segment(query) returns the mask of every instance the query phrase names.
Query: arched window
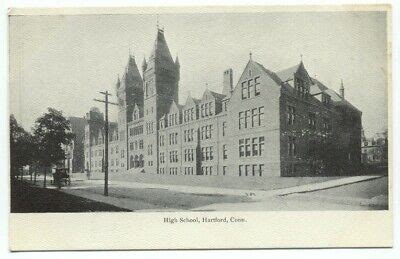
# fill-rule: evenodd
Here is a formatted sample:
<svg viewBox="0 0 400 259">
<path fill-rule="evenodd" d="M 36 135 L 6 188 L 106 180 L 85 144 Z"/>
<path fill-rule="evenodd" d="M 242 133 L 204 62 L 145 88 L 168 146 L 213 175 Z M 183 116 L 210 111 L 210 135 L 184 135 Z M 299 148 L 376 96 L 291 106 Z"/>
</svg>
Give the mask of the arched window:
<svg viewBox="0 0 400 259">
<path fill-rule="evenodd" d="M 134 159 L 132 154 L 130 157 L 130 164 L 129 168 L 133 168 L 134 166 Z"/>
<path fill-rule="evenodd" d="M 139 166 L 141 169 L 144 165 L 143 155 L 141 154 L 139 157 Z"/>
<path fill-rule="evenodd" d="M 135 155 L 134 163 L 134 167 L 137 168 L 139 165 L 139 160 L 137 155 Z"/>
</svg>

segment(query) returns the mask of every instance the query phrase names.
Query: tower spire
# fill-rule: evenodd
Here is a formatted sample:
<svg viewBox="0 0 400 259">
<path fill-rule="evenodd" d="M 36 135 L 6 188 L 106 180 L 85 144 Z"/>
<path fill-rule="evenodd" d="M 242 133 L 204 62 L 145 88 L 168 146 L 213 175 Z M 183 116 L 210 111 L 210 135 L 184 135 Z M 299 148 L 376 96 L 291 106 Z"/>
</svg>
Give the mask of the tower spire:
<svg viewBox="0 0 400 259">
<path fill-rule="evenodd" d="M 344 89 L 343 79 L 341 79 L 341 83 L 340 92 L 341 97 L 344 101 L 345 98 Z"/>
</svg>

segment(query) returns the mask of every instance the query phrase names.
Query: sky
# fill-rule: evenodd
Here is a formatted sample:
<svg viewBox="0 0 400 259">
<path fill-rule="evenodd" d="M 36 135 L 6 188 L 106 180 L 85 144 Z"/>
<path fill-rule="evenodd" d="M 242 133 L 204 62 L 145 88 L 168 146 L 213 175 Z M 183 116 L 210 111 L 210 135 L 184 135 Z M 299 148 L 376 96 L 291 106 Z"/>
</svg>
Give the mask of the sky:
<svg viewBox="0 0 400 259">
<path fill-rule="evenodd" d="M 388 127 L 387 88 L 387 51 L 386 14 L 378 12 L 275 12 L 271 13 L 232 13 L 158 14 L 159 25 L 165 29 L 165 36 L 173 58 L 178 55 L 181 67 L 180 76 L 180 103 L 184 103 L 188 93 L 195 97 L 200 97 L 206 88 L 222 93 L 222 73 L 228 68 L 233 68 L 235 84 L 248 61 L 250 51 L 253 59 L 275 72 L 299 63 L 301 55 L 308 73 L 339 93 L 340 79 L 344 82 L 346 99 L 363 112 L 362 121 L 367 137 Z M 143 58 L 149 56 L 155 40 L 157 15 L 150 14 L 104 15 L 12 16 L 10 22 L 10 111 L 27 131 L 33 126 L 34 121 L 50 107 L 62 110 L 65 115 L 83 117 L 90 107 L 96 106 L 103 110 L 103 105 L 92 100 L 103 97 L 98 92 L 108 90 L 114 94 L 117 76 L 123 74 L 130 52 L 134 55 L 140 70 Z M 110 119 L 117 120 L 117 107 L 110 107 Z M 115 101 L 116 95 L 109 97 Z"/>
</svg>

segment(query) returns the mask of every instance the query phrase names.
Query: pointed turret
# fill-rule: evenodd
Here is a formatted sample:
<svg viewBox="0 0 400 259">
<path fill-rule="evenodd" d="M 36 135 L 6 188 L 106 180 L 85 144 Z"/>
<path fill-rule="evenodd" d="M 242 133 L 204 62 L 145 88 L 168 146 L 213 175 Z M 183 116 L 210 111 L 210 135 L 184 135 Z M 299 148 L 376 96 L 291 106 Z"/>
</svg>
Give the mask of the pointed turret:
<svg viewBox="0 0 400 259">
<path fill-rule="evenodd" d="M 173 59 L 169 50 L 164 34 L 164 30 L 158 28 L 156 37 L 153 49 L 150 56 L 149 61 L 154 61 L 156 66 L 159 66 L 165 69 L 172 70 L 175 68 Z"/>
<path fill-rule="evenodd" d="M 178 56 L 176 56 L 175 63 L 176 75 L 178 81 L 180 78 L 180 64 Z"/>
<path fill-rule="evenodd" d="M 126 70 L 126 77 L 127 83 L 131 83 L 128 81 L 133 81 L 138 80 L 142 81 L 142 78 L 139 72 L 139 70 L 135 61 L 135 59 L 133 55 L 129 55 L 129 59 L 128 64 Z"/>
<path fill-rule="evenodd" d="M 120 78 L 118 73 L 117 83 L 116 84 L 117 90 L 120 86 L 121 84 Z"/>
<path fill-rule="evenodd" d="M 147 62 L 145 57 L 144 56 L 142 63 L 142 70 L 143 72 L 146 71 L 147 67 Z"/>
<path fill-rule="evenodd" d="M 343 100 L 345 99 L 344 88 L 343 79 L 341 79 L 341 80 L 340 95 Z"/>
</svg>

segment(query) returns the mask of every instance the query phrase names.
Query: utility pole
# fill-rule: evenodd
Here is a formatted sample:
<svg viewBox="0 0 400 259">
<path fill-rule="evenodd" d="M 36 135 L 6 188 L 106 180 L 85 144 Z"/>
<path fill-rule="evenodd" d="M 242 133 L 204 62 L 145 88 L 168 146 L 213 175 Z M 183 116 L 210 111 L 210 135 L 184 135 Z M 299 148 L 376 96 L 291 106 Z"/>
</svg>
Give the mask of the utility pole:
<svg viewBox="0 0 400 259">
<path fill-rule="evenodd" d="M 109 129 L 108 114 L 108 104 L 117 105 L 119 105 L 117 103 L 109 102 L 107 97 L 112 95 L 106 91 L 104 92 L 100 92 L 100 94 L 104 95 L 105 99 L 106 100 L 102 100 L 94 99 L 94 101 L 105 103 L 105 123 L 104 127 L 105 135 L 105 148 L 104 153 L 105 151 L 104 160 L 104 168 L 105 172 L 104 183 L 104 196 L 108 196 L 108 133 Z"/>
</svg>

